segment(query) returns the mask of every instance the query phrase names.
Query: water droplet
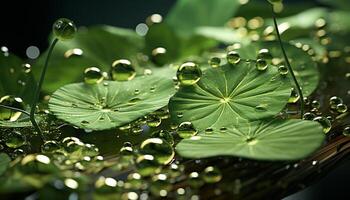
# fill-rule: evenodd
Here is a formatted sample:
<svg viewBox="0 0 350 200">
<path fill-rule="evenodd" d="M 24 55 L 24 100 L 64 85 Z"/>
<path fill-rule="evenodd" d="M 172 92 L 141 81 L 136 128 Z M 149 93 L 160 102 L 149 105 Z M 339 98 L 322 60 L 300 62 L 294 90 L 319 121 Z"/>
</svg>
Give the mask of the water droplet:
<svg viewBox="0 0 350 200">
<path fill-rule="evenodd" d="M 306 112 L 303 116 L 303 119 L 306 120 L 312 120 L 316 117 L 315 114 L 314 114 L 310 112 Z"/>
<path fill-rule="evenodd" d="M 90 123 L 88 121 L 84 120 L 80 122 L 82 123 L 80 124 L 84 125 L 88 125 Z"/>
<path fill-rule="evenodd" d="M 209 166 L 206 169 L 205 167 L 203 178 L 206 183 L 215 183 L 219 182 L 222 178 L 221 172 L 220 171 L 217 167 Z"/>
<path fill-rule="evenodd" d="M 197 134 L 197 130 L 196 130 L 191 122 L 183 122 L 178 126 L 177 130 L 177 134 L 182 138 L 189 138 Z"/>
<path fill-rule="evenodd" d="M 5 139 L 5 142 L 6 146 L 10 147 L 11 148 L 17 148 L 23 146 L 26 142 L 26 138 L 23 134 L 18 131 L 11 131 L 7 136 Z"/>
<path fill-rule="evenodd" d="M 136 95 L 140 94 L 140 90 L 139 89 L 135 89 L 134 91 L 134 95 Z"/>
<path fill-rule="evenodd" d="M 158 127 L 161 123 L 162 122 L 161 118 L 154 114 L 151 114 L 146 117 L 147 119 L 147 125 L 151 127 Z"/>
<path fill-rule="evenodd" d="M 128 101 L 129 106 L 130 105 L 134 105 L 141 101 L 141 99 L 139 98 L 132 98 L 132 99 Z"/>
<path fill-rule="evenodd" d="M 263 112 L 267 111 L 268 105 L 269 104 L 260 104 L 256 106 L 255 109 L 256 112 Z"/>
<path fill-rule="evenodd" d="M 210 65 L 214 68 L 219 67 L 221 62 L 221 59 L 217 57 L 213 57 L 208 61 L 209 65 Z"/>
<path fill-rule="evenodd" d="M 294 103 L 299 102 L 297 101 L 301 98 L 300 97 L 297 92 L 294 88 L 292 88 L 291 93 L 291 95 L 288 101 L 288 103 Z"/>
<path fill-rule="evenodd" d="M 340 98 L 336 96 L 332 96 L 329 100 L 329 104 L 331 108 L 332 109 L 336 109 L 338 104 L 342 104 L 343 102 L 344 101 Z"/>
<path fill-rule="evenodd" d="M 317 109 L 321 108 L 319 107 L 321 106 L 319 101 L 315 100 L 311 102 L 311 107 Z"/>
<path fill-rule="evenodd" d="M 280 74 L 280 75 L 284 76 L 288 74 L 288 72 L 289 72 L 287 67 L 283 65 L 282 65 L 280 66 L 279 66 L 278 70 Z"/>
<path fill-rule="evenodd" d="M 152 195 L 156 196 L 165 197 L 167 196 L 169 191 L 170 191 L 172 187 L 170 183 L 165 174 L 158 174 L 152 177 L 152 182 L 149 189 L 152 194 Z"/>
<path fill-rule="evenodd" d="M 53 153 L 57 152 L 60 148 L 59 144 L 55 141 L 46 141 L 41 147 L 41 151 L 44 153 Z"/>
<path fill-rule="evenodd" d="M 232 64 L 235 65 L 233 64 L 238 64 L 240 62 L 241 58 L 238 52 L 234 51 L 230 51 L 227 53 L 227 57 L 226 55 L 228 63 Z"/>
<path fill-rule="evenodd" d="M 267 60 L 262 59 L 258 59 L 256 62 L 256 66 L 257 70 L 261 71 L 265 71 L 267 69 L 268 65 L 266 61 Z"/>
<path fill-rule="evenodd" d="M 343 133 L 344 136 L 350 136 L 350 126 L 348 126 L 344 128 L 342 133 Z"/>
<path fill-rule="evenodd" d="M 340 105 L 339 103 L 336 107 L 337 112 L 339 113 L 343 113 L 347 112 L 348 108 L 346 107 L 348 106 L 342 103 Z"/>
<path fill-rule="evenodd" d="M 198 188 L 202 186 L 204 183 L 200 177 L 199 173 L 197 172 L 191 172 L 189 175 L 188 179 L 188 183 L 194 188 Z"/>
<path fill-rule="evenodd" d="M 83 54 L 83 50 L 78 48 L 73 48 L 75 49 L 70 49 L 65 52 L 64 55 L 65 58 L 69 58 L 77 56 L 78 58 L 78 56 L 82 56 Z"/>
<path fill-rule="evenodd" d="M 198 65 L 192 62 L 186 62 L 180 66 L 177 72 L 177 78 L 183 86 L 184 85 L 193 85 L 197 83 L 200 79 L 202 75 L 201 69 L 200 69 Z"/>
<path fill-rule="evenodd" d="M 8 106 L 24 110 L 24 105 L 22 99 L 18 97 L 16 97 L 9 95 L 7 95 L 0 98 L 0 104 L 6 106 Z M 0 120 L 4 120 L 15 121 L 20 117 L 22 113 L 8 109 L 2 108 L 0 108 Z"/>
<path fill-rule="evenodd" d="M 259 141 L 255 138 L 249 137 L 246 139 L 246 143 L 251 146 L 256 145 L 258 142 Z"/>
<path fill-rule="evenodd" d="M 86 69 L 85 68 L 84 75 L 84 79 L 85 83 L 90 84 L 97 84 L 102 82 L 104 78 L 100 69 L 96 67 L 90 67 Z"/>
<path fill-rule="evenodd" d="M 60 40 L 67 40 L 72 39 L 77 31 L 77 29 L 73 21 L 70 20 L 65 18 L 60 18 L 54 22 L 52 29 L 53 29 L 53 33 L 57 39 L 58 38 Z"/>
<path fill-rule="evenodd" d="M 147 75 L 151 75 L 153 73 L 151 69 L 145 69 L 143 74 L 147 76 Z"/>
<path fill-rule="evenodd" d="M 152 138 L 159 138 L 164 140 L 170 144 L 170 145 L 174 145 L 174 140 L 172 134 L 165 130 L 158 130 L 160 131 L 153 132 L 151 135 Z"/>
<path fill-rule="evenodd" d="M 183 117 L 183 113 L 181 112 L 177 112 L 177 118 L 182 118 Z"/>
<path fill-rule="evenodd" d="M 153 86 L 150 88 L 150 92 L 153 93 L 155 92 L 156 88 L 157 87 Z"/>
<path fill-rule="evenodd" d="M 113 62 L 110 73 L 113 80 L 122 81 L 126 81 L 131 80 L 136 76 L 136 72 L 130 61 L 125 59 L 121 59 Z"/>
<path fill-rule="evenodd" d="M 321 117 L 316 117 L 312 120 L 315 121 L 319 122 L 322 125 L 324 133 L 328 133 L 331 129 L 332 126 L 330 121 L 325 117 L 323 117 L 319 116 Z"/>
<path fill-rule="evenodd" d="M 159 164 L 158 163 L 152 155 L 140 155 L 136 160 L 136 166 L 138 173 L 142 176 L 149 176 L 156 173 L 157 172 L 159 168 Z"/>
<path fill-rule="evenodd" d="M 206 134 L 210 134 L 213 133 L 214 129 L 213 131 L 213 128 L 206 128 L 205 131 Z"/>
<path fill-rule="evenodd" d="M 273 56 L 271 54 L 268 49 L 261 49 L 260 51 L 259 49 L 258 56 L 257 55 L 258 59 L 268 60 L 272 60 Z"/>
<path fill-rule="evenodd" d="M 151 138 L 142 142 L 141 146 L 140 147 L 140 152 L 145 155 L 151 155 L 153 156 L 155 161 L 156 161 L 160 164 L 168 164 L 173 158 L 175 154 L 173 149 L 171 145 L 169 143 L 162 139 L 158 138 Z"/>
<path fill-rule="evenodd" d="M 159 66 L 161 66 L 167 63 L 168 59 L 167 55 L 167 51 L 166 49 L 162 47 L 159 47 L 152 50 L 152 62 Z"/>
<path fill-rule="evenodd" d="M 23 71 L 25 73 L 30 73 L 31 71 L 31 65 L 27 63 L 26 63 L 22 65 Z"/>
</svg>

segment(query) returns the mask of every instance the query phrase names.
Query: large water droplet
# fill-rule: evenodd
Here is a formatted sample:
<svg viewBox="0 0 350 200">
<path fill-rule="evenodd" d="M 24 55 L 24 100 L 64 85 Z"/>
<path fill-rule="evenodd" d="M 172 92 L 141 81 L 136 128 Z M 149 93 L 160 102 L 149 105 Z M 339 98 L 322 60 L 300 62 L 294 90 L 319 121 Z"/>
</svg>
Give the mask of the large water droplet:
<svg viewBox="0 0 350 200">
<path fill-rule="evenodd" d="M 178 126 L 177 131 L 177 133 L 180 137 L 185 138 L 189 138 L 197 134 L 197 130 L 196 130 L 191 122 L 183 122 Z"/>
<path fill-rule="evenodd" d="M 0 104 L 6 106 L 8 106 L 24 110 L 24 105 L 22 99 L 18 97 L 16 97 L 9 95 L 7 95 L 0 98 Z M 0 120 L 4 120 L 15 121 L 20 117 L 22 113 L 8 109 L 2 108 L 0 106 Z"/>
<path fill-rule="evenodd" d="M 342 133 L 343 133 L 344 136 L 350 136 L 350 126 L 348 126 L 344 128 Z"/>
<path fill-rule="evenodd" d="M 332 126 L 330 121 L 325 117 L 324 117 L 318 116 L 320 117 L 316 117 L 312 120 L 315 121 L 319 122 L 322 125 L 324 133 L 328 133 L 331 129 Z"/>
<path fill-rule="evenodd" d="M 75 56 L 79 57 L 77 56 L 82 56 L 83 54 L 83 53 L 82 49 L 76 48 L 72 49 L 70 49 L 65 52 L 64 55 L 65 58 L 70 58 Z"/>
<path fill-rule="evenodd" d="M 201 69 L 200 69 L 198 65 L 192 62 L 186 62 L 180 66 L 177 72 L 177 78 L 183 86 L 184 85 L 193 85 L 197 83 L 200 79 L 202 75 Z"/>
<path fill-rule="evenodd" d="M 175 154 L 174 155 L 174 151 L 172 147 L 169 143 L 162 139 L 158 138 L 151 138 L 144 141 L 143 141 L 140 147 L 140 152 L 145 155 L 152 155 L 156 161 L 160 164 L 168 164 L 173 158 Z"/>
<path fill-rule="evenodd" d="M 227 53 L 227 57 L 226 55 L 228 63 L 232 64 L 236 64 L 240 62 L 241 58 L 238 52 L 234 51 L 230 51 Z"/>
<path fill-rule="evenodd" d="M 152 155 L 140 155 L 136 160 L 136 166 L 138 173 L 142 176 L 149 176 L 153 174 L 157 173 L 157 172 L 159 168 L 160 167 L 158 163 Z"/>
<path fill-rule="evenodd" d="M 65 18 L 60 18 L 54 22 L 52 29 L 53 29 L 54 36 L 60 40 L 68 40 L 73 38 L 77 30 L 77 29 L 73 21 L 70 20 Z"/>
<path fill-rule="evenodd" d="M 113 80 L 122 81 L 126 81 L 131 80 L 136 76 L 136 72 L 130 61 L 125 59 L 121 59 L 113 62 L 110 73 Z"/>
<path fill-rule="evenodd" d="M 152 138 L 160 138 L 166 141 L 167 142 L 171 145 L 172 145 L 174 144 L 174 140 L 172 134 L 165 130 L 158 130 L 160 131 L 153 132 L 151 135 Z"/>
<path fill-rule="evenodd" d="M 256 66 L 257 70 L 261 71 L 265 71 L 267 69 L 268 65 L 266 61 L 267 60 L 262 59 L 258 59 L 256 62 Z"/>
<path fill-rule="evenodd" d="M 166 49 L 162 47 L 159 47 L 152 50 L 152 62 L 159 66 L 161 66 L 167 63 L 168 58 L 167 57 L 167 51 Z"/>
<path fill-rule="evenodd" d="M 147 116 L 147 125 L 151 127 L 158 127 L 161 123 L 162 122 L 161 118 L 154 114 L 151 114 Z"/>
<path fill-rule="evenodd" d="M 287 67 L 284 65 L 280 65 L 282 66 L 279 66 L 278 70 L 280 74 L 280 75 L 284 76 L 288 74 L 288 72 L 289 72 Z"/>
<path fill-rule="evenodd" d="M 209 167 L 205 168 L 203 178 L 206 183 L 215 183 L 219 182 L 222 178 L 222 176 L 220 170 L 218 168 L 211 166 L 207 166 Z"/>
<path fill-rule="evenodd" d="M 348 108 L 346 107 L 348 106 L 342 103 L 339 104 L 337 104 L 336 109 L 338 113 L 343 113 L 347 112 Z"/>
<path fill-rule="evenodd" d="M 5 139 L 5 142 L 6 146 L 10 147 L 11 148 L 17 148 L 23 146 L 26 142 L 26 138 L 23 134 L 18 131 L 13 131 L 9 133 Z"/>
<path fill-rule="evenodd" d="M 219 67 L 221 62 L 221 59 L 217 57 L 212 57 L 211 60 L 210 58 L 208 62 L 209 64 L 210 65 L 214 68 Z"/>
<path fill-rule="evenodd" d="M 84 79 L 85 83 L 90 84 L 97 84 L 103 81 L 104 78 L 102 73 L 100 69 L 96 67 L 90 67 L 86 69 L 85 68 L 84 75 Z"/>
</svg>

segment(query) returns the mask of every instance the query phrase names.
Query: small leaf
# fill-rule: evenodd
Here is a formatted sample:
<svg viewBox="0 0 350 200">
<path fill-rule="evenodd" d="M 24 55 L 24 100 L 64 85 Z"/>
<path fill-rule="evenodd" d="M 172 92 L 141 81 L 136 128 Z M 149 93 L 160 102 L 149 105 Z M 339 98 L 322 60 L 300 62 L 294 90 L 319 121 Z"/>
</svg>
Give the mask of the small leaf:
<svg viewBox="0 0 350 200">
<path fill-rule="evenodd" d="M 174 88 L 171 80 L 150 75 L 138 77 L 130 81 L 122 82 L 110 81 L 106 81 L 100 84 L 90 85 L 79 83 L 66 85 L 55 92 L 49 102 L 49 109 L 59 118 L 81 128 L 93 130 L 101 130 L 114 128 L 128 123 L 167 105 L 169 99 L 174 93 Z"/>
<path fill-rule="evenodd" d="M 170 12 L 166 18 L 166 22 L 182 35 L 191 35 L 197 27 L 204 26 L 221 26 L 225 24 L 234 14 L 240 5 L 238 1 L 226 0 L 190 0 L 178 0 L 176 4 Z"/>
<path fill-rule="evenodd" d="M 227 64 L 216 68 L 211 68 L 203 72 L 203 76 L 198 83 L 192 86 L 181 87 L 180 89 L 170 101 L 169 108 L 173 119 L 177 122 L 181 122 L 188 121 L 192 122 L 197 129 L 202 130 L 209 127 L 218 128 L 236 123 L 238 119 L 255 120 L 273 116 L 279 112 L 286 104 L 291 92 L 290 80 L 286 77 L 280 75 L 276 67 L 268 66 L 267 71 L 260 71 L 256 69 L 255 62 L 248 62 L 242 61 L 236 65 Z"/>
<path fill-rule="evenodd" d="M 320 80 L 320 76 L 316 62 L 312 60 L 311 56 L 304 51 L 288 43 L 284 43 L 284 47 L 286 51 L 287 55 L 296 77 L 303 91 L 304 96 L 309 96 L 317 87 Z M 264 49 L 268 49 L 273 57 L 278 59 L 284 63 L 284 59 L 279 43 L 277 42 L 262 42 L 260 43 L 253 43 L 247 46 L 243 46 L 242 48 L 237 50 L 242 58 L 252 59 L 256 59 L 258 54 L 259 50 Z M 293 87 L 295 82 L 292 82 Z"/>
<path fill-rule="evenodd" d="M 0 120 L 0 127 L 12 128 L 16 128 L 31 127 L 32 125 L 31 121 L 30 120 L 29 116 L 25 115 L 22 113 L 20 117 L 20 118 L 15 121 L 12 121 Z M 35 118 L 38 123 L 43 120 L 43 117 L 38 115 L 36 115 Z"/>
<path fill-rule="evenodd" d="M 6 95 L 13 95 L 17 97 L 21 97 L 26 103 L 30 104 L 33 97 L 33 92 L 35 89 L 35 81 L 31 72 L 25 73 L 23 66 L 24 62 L 16 56 L 12 54 L 5 56 L 4 54 L 0 54 L 0 72 L 1 76 L 0 81 L 0 97 Z"/>
<path fill-rule="evenodd" d="M 112 27 L 110 26 L 96 26 L 86 29 L 88 30 L 82 29 L 78 31 L 74 39 L 66 41 L 58 42 L 53 52 L 43 87 L 44 91 L 51 92 L 66 84 L 83 80 L 82 79 L 82 75 L 85 68 L 94 66 L 99 68 L 104 71 L 108 71 L 113 62 L 118 59 L 133 59 L 138 52 L 143 48 L 144 44 L 142 37 L 137 35 L 134 31 L 126 29 Z M 35 74 L 39 78 L 47 53 L 46 51 L 39 59 L 38 63 L 33 68 Z"/>
<path fill-rule="evenodd" d="M 189 139 L 184 139 L 177 145 L 176 150 L 181 156 L 193 158 L 202 158 L 216 156 L 235 156 L 260 160 L 296 160 L 301 159 L 313 153 L 316 149 L 320 147 L 325 137 L 322 131 L 322 127 L 317 123 L 310 121 L 306 121 L 293 119 L 285 121 L 279 120 L 268 121 L 270 122 L 259 121 L 248 123 L 242 123 L 234 127 L 228 127 L 224 133 L 214 133 L 205 135 L 195 136 Z"/>
<path fill-rule="evenodd" d="M 0 175 L 4 174 L 4 173 L 7 169 L 9 164 L 11 161 L 10 157 L 6 154 L 4 153 L 0 153 Z"/>
</svg>

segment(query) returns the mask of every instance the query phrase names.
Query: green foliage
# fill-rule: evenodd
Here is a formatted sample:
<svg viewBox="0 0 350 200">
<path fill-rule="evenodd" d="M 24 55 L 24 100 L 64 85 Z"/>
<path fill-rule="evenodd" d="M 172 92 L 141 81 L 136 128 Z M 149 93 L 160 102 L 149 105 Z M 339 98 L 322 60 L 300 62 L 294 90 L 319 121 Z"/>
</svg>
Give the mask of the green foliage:
<svg viewBox="0 0 350 200">
<path fill-rule="evenodd" d="M 176 122 L 191 121 L 197 129 L 202 130 L 211 127 L 219 128 L 237 123 L 240 119 L 255 120 L 273 116 L 283 109 L 290 95 L 291 87 L 289 77 L 281 76 L 275 67 L 269 65 L 266 71 L 258 71 L 253 61 L 247 62 L 243 61 L 236 65 L 226 64 L 217 68 L 212 68 L 203 72 L 203 76 L 197 84 L 192 86 L 182 87 L 170 101 L 169 107 L 172 117 Z"/>
<path fill-rule="evenodd" d="M 115 128 L 125 124 L 131 122 L 167 105 L 169 99 L 174 92 L 173 84 L 171 80 L 149 75 L 151 76 L 142 76 L 127 82 L 120 82 L 106 81 L 100 84 L 90 85 L 83 83 L 79 83 L 67 85 L 61 88 L 55 92 L 50 100 L 49 105 L 50 110 L 59 118 L 81 128 L 93 130 L 101 130 Z"/>
<path fill-rule="evenodd" d="M 205 134 L 204 132 L 199 136 L 193 136 L 192 138 L 182 140 L 177 146 L 177 150 L 179 154 L 185 157 L 200 158 L 222 155 L 226 155 L 242 157 L 261 160 L 295 160 L 304 158 L 317 149 L 322 143 L 324 139 L 324 135 L 322 132 L 322 127 L 318 124 L 314 122 L 299 120 L 293 120 L 281 121 L 281 120 L 246 122 L 240 122 L 239 125 L 227 127 L 227 130 L 223 131 L 216 129 L 210 134 Z"/>
<path fill-rule="evenodd" d="M 8 167 L 11 160 L 9 156 L 8 155 L 4 153 L 0 153 L 0 175 L 4 174 L 6 171 Z"/>
</svg>

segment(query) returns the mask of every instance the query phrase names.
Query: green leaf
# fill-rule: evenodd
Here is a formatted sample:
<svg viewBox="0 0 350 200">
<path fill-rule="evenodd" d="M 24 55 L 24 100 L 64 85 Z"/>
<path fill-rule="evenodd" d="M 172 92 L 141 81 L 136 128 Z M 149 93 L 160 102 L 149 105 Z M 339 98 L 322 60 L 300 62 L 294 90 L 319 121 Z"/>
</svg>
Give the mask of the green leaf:
<svg viewBox="0 0 350 200">
<path fill-rule="evenodd" d="M 245 37 L 241 35 L 243 34 L 238 34 L 234 29 L 227 27 L 200 27 L 196 29 L 196 34 L 210 38 L 214 39 L 217 41 L 227 44 L 231 44 L 237 42 L 244 44 L 249 43 L 250 41 L 248 37 Z"/>
<path fill-rule="evenodd" d="M 182 35 L 190 35 L 194 32 L 197 27 L 204 26 L 221 26 L 225 24 L 234 14 L 240 4 L 239 1 L 225 0 L 178 0 L 176 4 L 172 9 L 166 18 L 166 22 Z"/>
<path fill-rule="evenodd" d="M 33 97 L 33 92 L 35 88 L 35 81 L 33 77 L 31 72 L 29 73 L 24 73 L 22 65 L 24 63 L 21 59 L 16 56 L 12 54 L 5 56 L 4 54 L 0 54 L 0 72 L 1 76 L 0 81 L 0 97 L 6 95 L 13 95 L 22 98 L 26 103 L 30 104 Z"/>
<path fill-rule="evenodd" d="M 0 153 L 0 175 L 4 174 L 4 173 L 7 169 L 9 164 L 11 161 L 10 157 L 6 154 L 4 153 Z"/>
<path fill-rule="evenodd" d="M 242 123 L 237 126 L 230 126 L 223 134 L 218 131 L 211 134 L 196 136 L 191 137 L 193 138 L 183 140 L 177 145 L 176 150 L 181 156 L 193 158 L 200 158 L 216 156 L 235 156 L 260 160 L 296 160 L 301 159 L 313 153 L 316 149 L 320 147 L 325 137 L 322 131 L 322 127 L 316 122 L 292 119 L 285 121 L 280 120 L 266 121 L 259 121 L 248 123 Z"/>
<path fill-rule="evenodd" d="M 248 62 L 242 61 L 236 65 L 225 64 L 217 68 L 211 68 L 203 72 L 203 75 L 198 83 L 192 86 L 183 87 L 170 99 L 169 107 L 172 117 L 176 122 L 191 121 L 197 129 L 202 130 L 209 127 L 218 128 L 234 124 L 239 119 L 255 120 L 273 116 L 283 109 L 287 102 L 291 92 L 291 88 L 290 81 L 288 77 L 281 76 L 276 68 L 269 65 L 266 71 L 258 71 L 255 66 L 255 62 Z"/>
<path fill-rule="evenodd" d="M 322 2 L 326 4 L 331 5 L 337 8 L 345 10 L 350 10 L 350 5 L 348 0 L 319 0 Z"/>
<path fill-rule="evenodd" d="M 151 75 L 138 77 L 130 81 L 122 82 L 110 81 L 106 81 L 100 84 L 92 85 L 88 85 L 84 83 L 69 84 L 61 88 L 55 92 L 49 102 L 49 107 L 50 111 L 59 118 L 81 128 L 93 130 L 101 130 L 114 128 L 128 123 L 167 105 L 169 98 L 175 93 L 173 82 L 169 79 Z M 135 94 L 135 90 L 139 90 L 139 94 Z"/>
<path fill-rule="evenodd" d="M 15 121 L 12 121 L 0 120 L 0 127 L 15 128 L 31 127 L 32 125 L 31 121 L 30 120 L 29 116 L 25 115 L 22 113 L 20 117 L 20 118 Z M 38 123 L 43 120 L 43 117 L 39 115 L 36 115 L 35 118 Z"/>
<path fill-rule="evenodd" d="M 53 91 L 66 84 L 74 82 L 80 82 L 82 79 L 83 72 L 86 67 L 96 66 L 103 70 L 108 71 L 114 60 L 119 59 L 133 59 L 139 51 L 143 48 L 144 44 L 142 37 L 137 35 L 134 31 L 126 29 L 112 27 L 110 26 L 97 26 L 86 29 L 80 29 L 74 39 L 66 41 L 59 41 L 53 52 L 43 87 L 43 89 L 49 92 Z M 35 73 L 39 78 L 47 53 L 46 51 L 40 58 L 37 64 L 34 68 Z M 76 48 L 81 49 L 84 53 L 80 56 L 72 56 L 67 58 L 63 55 L 68 51 Z"/>
<path fill-rule="evenodd" d="M 303 50 L 298 48 L 293 45 L 284 42 L 284 47 L 296 77 L 303 91 L 304 96 L 309 96 L 317 87 L 320 80 L 320 75 L 318 70 L 317 63 Z M 278 58 L 284 62 L 283 55 L 280 46 L 278 42 L 262 42 L 258 43 L 253 43 L 247 46 L 243 46 L 242 48 L 237 50 L 242 58 L 252 59 L 256 59 L 260 49 L 268 49 L 273 57 L 274 58 Z M 293 81 L 292 83 L 293 87 L 294 85 Z"/>
</svg>

